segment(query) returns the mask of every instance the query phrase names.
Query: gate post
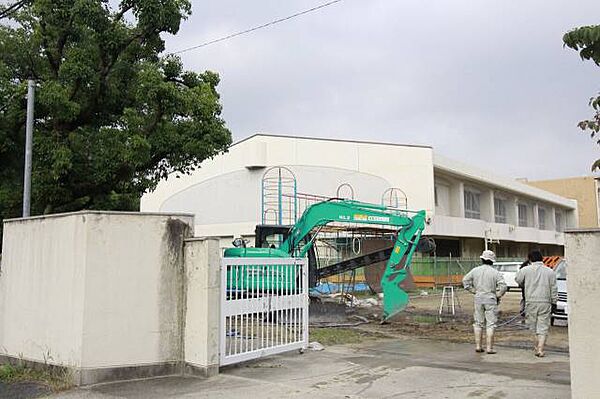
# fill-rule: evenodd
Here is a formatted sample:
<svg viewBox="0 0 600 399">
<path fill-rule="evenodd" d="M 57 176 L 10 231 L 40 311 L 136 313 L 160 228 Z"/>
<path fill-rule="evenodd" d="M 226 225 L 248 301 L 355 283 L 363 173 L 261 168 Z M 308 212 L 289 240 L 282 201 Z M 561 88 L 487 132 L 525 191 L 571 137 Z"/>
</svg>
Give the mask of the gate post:
<svg viewBox="0 0 600 399">
<path fill-rule="evenodd" d="M 220 288 L 220 255 L 219 240 L 214 238 L 193 238 L 185 241 L 185 272 L 184 289 L 186 301 L 186 307 L 184 337 L 184 365 L 186 374 L 197 375 L 206 377 L 218 374 L 219 366 Z"/>
<path fill-rule="evenodd" d="M 600 276 L 598 272 L 598 258 L 600 254 L 600 229 L 576 229 L 565 232 L 565 258 L 568 262 L 566 279 L 568 292 L 563 292 L 567 296 L 568 306 L 569 349 L 570 355 L 571 384 L 572 398 L 584 398 L 599 397 L 600 391 L 600 381 L 598 377 L 598 369 L 600 365 L 600 345 L 597 334 L 600 324 L 597 314 L 600 300 Z"/>
</svg>

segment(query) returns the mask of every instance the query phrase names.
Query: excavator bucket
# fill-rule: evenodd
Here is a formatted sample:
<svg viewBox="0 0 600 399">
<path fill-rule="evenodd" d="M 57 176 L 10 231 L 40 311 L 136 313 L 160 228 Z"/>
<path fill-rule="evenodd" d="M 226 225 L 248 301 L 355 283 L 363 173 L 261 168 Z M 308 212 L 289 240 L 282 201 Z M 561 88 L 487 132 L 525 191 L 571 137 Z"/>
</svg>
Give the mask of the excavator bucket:
<svg viewBox="0 0 600 399">
<path fill-rule="evenodd" d="M 387 266 L 381 281 L 381 285 L 383 293 L 383 322 L 387 321 L 400 312 L 405 309 L 409 302 L 409 296 L 401 287 L 402 282 L 406 279 L 407 273 L 405 268 L 406 256 L 404 256 L 401 262 L 395 266 Z"/>
<path fill-rule="evenodd" d="M 418 229 L 412 239 L 407 241 L 407 245 L 403 245 L 395 244 L 381 280 L 381 287 L 384 295 L 383 302 L 383 314 L 382 321 L 385 322 L 406 308 L 409 302 L 409 295 L 402 289 L 401 285 L 407 276 L 407 270 L 406 266 L 411 264 L 412 257 L 416 249 L 420 249 L 424 251 L 435 249 L 435 243 L 430 242 L 426 245 L 422 242 L 421 237 L 422 229 Z M 429 238 L 424 241 L 431 241 Z"/>
</svg>

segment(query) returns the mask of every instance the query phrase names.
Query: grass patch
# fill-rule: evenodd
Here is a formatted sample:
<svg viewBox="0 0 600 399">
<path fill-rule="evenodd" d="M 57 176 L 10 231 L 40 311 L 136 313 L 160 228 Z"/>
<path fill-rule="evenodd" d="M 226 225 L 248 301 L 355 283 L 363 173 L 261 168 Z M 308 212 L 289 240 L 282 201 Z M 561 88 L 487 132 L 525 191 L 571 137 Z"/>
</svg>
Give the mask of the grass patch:
<svg viewBox="0 0 600 399">
<path fill-rule="evenodd" d="M 0 365 L 0 382 L 7 383 L 5 384 L 24 382 L 31 382 L 44 385 L 55 391 L 61 391 L 69 389 L 72 386 L 69 371 L 57 369 L 52 371 L 46 370 L 37 370 L 21 365 Z"/>
<path fill-rule="evenodd" d="M 309 333 L 310 337 L 310 341 L 316 341 L 326 346 L 331 345 L 338 345 L 359 343 L 367 339 L 373 338 L 368 333 L 349 328 L 337 328 L 325 327 L 323 328 L 311 328 Z"/>
</svg>

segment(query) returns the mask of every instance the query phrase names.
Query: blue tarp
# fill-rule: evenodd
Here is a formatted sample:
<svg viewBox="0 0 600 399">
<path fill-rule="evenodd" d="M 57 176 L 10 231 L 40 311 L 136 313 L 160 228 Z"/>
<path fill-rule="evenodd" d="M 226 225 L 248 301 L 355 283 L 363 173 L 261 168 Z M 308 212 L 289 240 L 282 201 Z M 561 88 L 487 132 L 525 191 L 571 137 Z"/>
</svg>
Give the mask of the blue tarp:
<svg viewBox="0 0 600 399">
<path fill-rule="evenodd" d="M 343 285 L 344 292 L 352 291 L 352 285 L 346 284 L 345 285 L 333 283 L 323 283 L 312 289 L 321 294 L 329 294 L 341 292 L 341 289 Z M 369 286 L 365 283 L 356 283 L 354 286 L 354 291 L 359 292 L 370 291 Z"/>
</svg>

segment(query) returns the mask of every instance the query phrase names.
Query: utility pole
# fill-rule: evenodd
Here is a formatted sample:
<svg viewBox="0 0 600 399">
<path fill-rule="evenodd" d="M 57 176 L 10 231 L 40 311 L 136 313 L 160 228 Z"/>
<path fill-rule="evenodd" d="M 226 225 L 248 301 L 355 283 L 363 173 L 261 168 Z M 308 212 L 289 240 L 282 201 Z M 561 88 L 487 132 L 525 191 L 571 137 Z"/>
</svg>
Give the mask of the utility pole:
<svg viewBox="0 0 600 399">
<path fill-rule="evenodd" d="M 491 234 L 491 229 L 486 229 L 484 232 L 484 249 L 487 250 L 488 250 L 488 230 Z"/>
<path fill-rule="evenodd" d="M 35 83 L 33 79 L 28 80 L 27 104 L 26 127 L 25 165 L 24 170 L 23 206 L 22 217 L 30 217 L 31 191 L 32 157 L 33 123 L 34 125 L 34 107 Z"/>
</svg>

